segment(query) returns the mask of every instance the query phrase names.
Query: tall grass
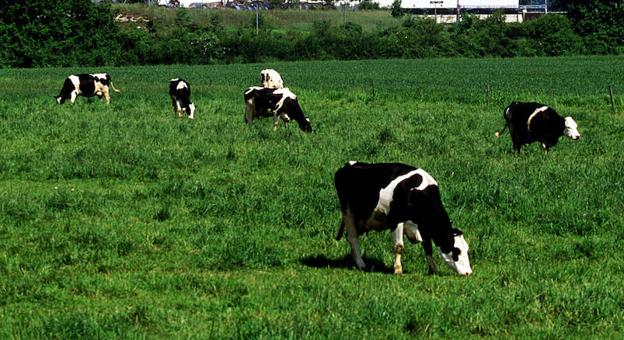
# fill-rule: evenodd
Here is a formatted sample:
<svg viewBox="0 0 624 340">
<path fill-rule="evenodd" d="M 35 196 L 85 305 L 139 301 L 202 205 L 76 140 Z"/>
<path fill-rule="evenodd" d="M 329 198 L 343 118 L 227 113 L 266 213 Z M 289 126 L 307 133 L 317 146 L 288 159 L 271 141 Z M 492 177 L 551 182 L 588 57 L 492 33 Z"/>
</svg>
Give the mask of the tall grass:
<svg viewBox="0 0 624 340">
<path fill-rule="evenodd" d="M 440 336 L 619 337 L 624 323 L 622 246 L 624 219 L 621 136 L 624 126 L 622 114 L 612 114 L 606 87 L 612 84 L 621 113 L 624 67 L 620 57 L 464 60 L 460 59 L 274 63 L 270 64 L 112 68 L 104 70 L 76 69 L 0 70 L 0 320 L 0 337 L 242 337 L 385 337 Z M 403 276 L 391 275 L 392 245 L 389 233 L 372 233 L 362 238 L 362 250 L 371 270 L 362 273 L 351 266 L 348 243 L 333 241 L 340 215 L 333 185 L 333 172 L 345 162 L 352 159 L 372 162 L 399 161 L 422 167 L 438 179 L 444 203 L 455 224 L 467 234 L 474 274 L 462 279 L 443 267 L 440 275 L 429 276 L 420 246 L 406 245 Z M 493 133 L 502 127 L 502 110 L 511 100 L 538 100 L 577 120 L 582 137 L 578 142 L 564 139 L 545 156 L 537 144 L 526 147 L 521 155 L 514 155 L 508 135 L 496 140 Z M 293 126 L 273 132 L 269 119 L 243 124 L 242 90 L 257 83 L 260 69 L 276 67 L 312 121 L 314 132 L 306 135 Z M 75 105 L 58 106 L 53 99 L 68 73 L 108 71 L 122 94 L 114 94 L 109 111 L 103 101 L 80 98 Z M 175 118 L 167 93 L 167 81 L 180 76 L 191 82 L 197 113 L 195 121 Z"/>
</svg>

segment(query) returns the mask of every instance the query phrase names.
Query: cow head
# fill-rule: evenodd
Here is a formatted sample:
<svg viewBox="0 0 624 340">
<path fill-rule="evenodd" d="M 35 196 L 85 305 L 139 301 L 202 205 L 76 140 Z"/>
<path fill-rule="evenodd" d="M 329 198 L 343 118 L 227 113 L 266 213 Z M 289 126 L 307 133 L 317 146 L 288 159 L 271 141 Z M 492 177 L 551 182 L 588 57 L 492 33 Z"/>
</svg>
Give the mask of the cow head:
<svg viewBox="0 0 624 340">
<path fill-rule="evenodd" d="M 302 119 L 304 120 L 299 120 L 298 123 L 301 130 L 305 132 L 312 132 L 311 124 L 309 119 L 307 118 Z"/>
<path fill-rule="evenodd" d="M 460 230 L 456 229 L 452 229 L 453 245 L 448 252 L 445 253 L 441 247 L 440 249 L 440 253 L 447 265 L 453 269 L 460 275 L 466 276 L 471 274 L 472 272 L 468 255 L 468 251 L 469 247 L 463 236 L 463 234 Z"/>
<path fill-rule="evenodd" d="M 580 138 L 580 134 L 577 129 L 577 124 L 573 119 L 572 117 L 566 117 L 565 120 L 565 125 L 564 134 L 570 138 L 574 140 L 578 140 Z"/>
</svg>

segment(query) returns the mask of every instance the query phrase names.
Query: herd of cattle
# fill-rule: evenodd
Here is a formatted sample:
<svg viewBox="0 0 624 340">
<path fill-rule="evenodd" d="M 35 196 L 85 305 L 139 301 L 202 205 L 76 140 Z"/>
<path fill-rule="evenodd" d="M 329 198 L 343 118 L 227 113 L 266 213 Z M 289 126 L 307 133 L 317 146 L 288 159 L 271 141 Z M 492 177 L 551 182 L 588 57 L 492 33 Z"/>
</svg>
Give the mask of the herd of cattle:
<svg viewBox="0 0 624 340">
<path fill-rule="evenodd" d="M 431 241 L 437 246 L 443 261 L 460 275 L 468 275 L 472 273 L 468 255 L 468 246 L 461 231 L 455 228 L 442 204 L 437 183 L 433 177 L 423 170 L 399 163 L 381 163 L 373 164 L 351 161 L 336 171 L 334 181 L 342 214 L 342 218 L 336 238 L 340 239 L 346 229 L 353 259 L 357 267 L 363 270 L 366 266 L 359 252 L 358 236 L 373 230 L 391 230 L 395 249 L 394 273 L 402 273 L 401 255 L 404 247 L 403 234 L 413 243 L 422 243 L 431 274 L 436 272 Z M 510 133 L 514 150 L 519 153 L 523 145 L 538 142 L 542 144 L 545 154 L 564 135 L 574 140 L 581 138 L 576 123 L 571 117 L 563 118 L 550 106 L 529 102 L 513 102 L 504 111 L 505 127 L 495 135 L 499 137 L 508 128 Z M 290 119 L 295 120 L 302 131 L 312 132 L 310 121 L 304 114 L 294 93 L 285 87 L 280 74 L 272 69 L 261 70 L 261 86 L 251 86 L 244 91 L 245 123 L 251 123 L 256 117 L 274 117 L 273 130 L 277 129 L 281 118 L 287 128 Z M 106 98 L 107 106 L 110 102 L 110 89 L 120 93 L 113 85 L 110 75 L 104 73 L 71 75 L 65 80 L 59 95 L 55 97 L 59 105 L 69 99 L 73 104 L 78 96 Z M 191 92 L 190 84 L 181 78 L 170 79 L 169 90 L 174 112 L 180 117 L 194 118 L 195 106 L 190 100 Z"/>
</svg>

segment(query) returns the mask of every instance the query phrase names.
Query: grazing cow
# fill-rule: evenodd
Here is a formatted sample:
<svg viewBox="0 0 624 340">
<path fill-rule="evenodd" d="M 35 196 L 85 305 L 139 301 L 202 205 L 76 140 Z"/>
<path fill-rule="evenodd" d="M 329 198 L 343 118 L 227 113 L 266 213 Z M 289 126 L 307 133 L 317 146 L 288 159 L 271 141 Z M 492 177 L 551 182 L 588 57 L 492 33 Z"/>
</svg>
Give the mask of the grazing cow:
<svg viewBox="0 0 624 340">
<path fill-rule="evenodd" d="M 536 141 L 542 144 L 545 153 L 547 153 L 550 147 L 554 146 L 563 134 L 574 140 L 578 140 L 580 135 L 577 129 L 577 123 L 570 117 L 563 118 L 553 109 L 547 105 L 531 102 L 513 102 L 504 110 L 505 127 L 494 135 L 499 138 L 507 127 L 510 133 L 514 149 L 520 154 L 522 145 L 531 143 Z"/>
<path fill-rule="evenodd" d="M 267 88 L 271 88 L 276 89 L 283 88 L 283 81 L 279 73 L 273 69 L 265 69 L 261 71 L 261 81 L 262 87 Z"/>
<path fill-rule="evenodd" d="M 258 87 L 251 87 L 245 90 L 244 96 L 246 111 L 245 119 L 246 123 L 250 123 L 257 117 L 274 117 L 274 131 L 278 126 L 280 117 L 287 128 L 288 122 L 292 119 L 296 121 L 303 132 L 311 132 L 311 127 L 310 120 L 305 117 L 296 97 L 288 88 L 274 89 Z"/>
<path fill-rule="evenodd" d="M 340 240 L 346 226 L 347 232 L 347 239 L 351 246 L 352 256 L 358 268 L 365 269 L 365 264 L 359 252 L 358 237 L 371 230 L 392 230 L 395 252 L 394 273 L 402 274 L 401 255 L 403 248 L 403 235 L 405 234 L 412 243 L 422 242 L 430 273 L 435 273 L 437 269 L 433 259 L 431 240 L 437 246 L 444 261 L 460 275 L 468 275 L 472 272 L 468 256 L 468 246 L 461 231 L 452 227 L 451 222 L 442 204 L 437 182 L 424 170 L 400 163 L 386 163 L 370 164 L 351 161 L 335 172 L 335 184 L 342 213 L 342 219 L 336 238 Z"/>
<path fill-rule="evenodd" d="M 58 103 L 62 104 L 69 99 L 73 105 L 78 95 L 89 97 L 98 96 L 100 99 L 103 95 L 108 106 L 110 102 L 109 86 L 114 91 L 120 93 L 120 91 L 114 87 L 109 74 L 105 73 L 99 73 L 95 74 L 81 74 L 68 76 L 65 80 L 59 95 L 55 97 Z"/>
<path fill-rule="evenodd" d="M 174 112 L 178 114 L 178 117 L 183 117 L 184 111 L 188 115 L 189 119 L 194 119 L 195 105 L 190 101 L 191 89 L 190 84 L 182 79 L 176 78 L 170 80 L 169 88 L 169 92 L 172 102 Z"/>
</svg>

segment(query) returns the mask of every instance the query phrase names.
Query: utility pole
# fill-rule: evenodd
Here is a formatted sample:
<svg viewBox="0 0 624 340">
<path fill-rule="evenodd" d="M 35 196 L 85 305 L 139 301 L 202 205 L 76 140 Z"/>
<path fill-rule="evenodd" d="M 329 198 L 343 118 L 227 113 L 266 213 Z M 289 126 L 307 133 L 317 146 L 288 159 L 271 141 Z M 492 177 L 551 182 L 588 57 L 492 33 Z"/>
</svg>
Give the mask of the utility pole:
<svg viewBox="0 0 624 340">
<path fill-rule="evenodd" d="M 437 23 L 438 23 L 437 10 L 437 6 L 438 4 L 442 4 L 444 2 L 441 0 L 431 0 L 430 3 L 434 5 L 434 15 L 436 22 Z"/>
</svg>

